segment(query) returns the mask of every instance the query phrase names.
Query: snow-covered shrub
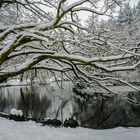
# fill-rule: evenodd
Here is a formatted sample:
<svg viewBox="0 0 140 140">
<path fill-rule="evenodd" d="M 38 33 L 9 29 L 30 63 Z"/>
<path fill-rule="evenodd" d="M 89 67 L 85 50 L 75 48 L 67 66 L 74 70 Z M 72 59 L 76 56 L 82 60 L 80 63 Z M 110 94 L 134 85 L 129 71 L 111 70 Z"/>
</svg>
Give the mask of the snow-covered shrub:
<svg viewBox="0 0 140 140">
<path fill-rule="evenodd" d="M 23 114 L 22 110 L 18 110 L 14 108 L 13 107 L 10 111 L 10 115 L 21 116 L 23 116 Z"/>
<path fill-rule="evenodd" d="M 14 115 L 18 116 L 19 113 L 17 109 L 13 108 L 10 110 L 10 115 Z"/>
<path fill-rule="evenodd" d="M 18 116 L 23 116 L 23 114 L 22 110 L 18 110 Z"/>
</svg>

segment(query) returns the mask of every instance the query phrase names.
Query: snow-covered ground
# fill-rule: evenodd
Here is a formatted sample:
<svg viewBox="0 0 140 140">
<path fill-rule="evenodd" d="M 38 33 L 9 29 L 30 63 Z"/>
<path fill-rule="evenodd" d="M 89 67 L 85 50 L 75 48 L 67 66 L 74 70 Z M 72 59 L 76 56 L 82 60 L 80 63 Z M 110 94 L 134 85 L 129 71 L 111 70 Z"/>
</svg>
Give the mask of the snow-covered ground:
<svg viewBox="0 0 140 140">
<path fill-rule="evenodd" d="M 102 130 L 98 130 L 83 128 L 57 128 L 46 126 L 40 126 L 42 125 L 31 121 L 27 122 L 17 122 L 10 120 L 8 120 L 4 118 L 0 118 L 0 140 L 139 140 L 140 138 L 140 128 L 124 128 L 120 127 L 112 129 Z"/>
</svg>

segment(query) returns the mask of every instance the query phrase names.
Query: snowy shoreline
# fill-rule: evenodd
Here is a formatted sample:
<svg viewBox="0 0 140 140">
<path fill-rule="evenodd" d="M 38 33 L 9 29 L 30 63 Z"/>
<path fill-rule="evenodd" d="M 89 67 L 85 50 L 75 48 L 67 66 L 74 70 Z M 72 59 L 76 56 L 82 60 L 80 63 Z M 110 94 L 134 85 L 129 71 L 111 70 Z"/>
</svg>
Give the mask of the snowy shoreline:
<svg viewBox="0 0 140 140">
<path fill-rule="evenodd" d="M 17 122 L 12 120 L 8 120 L 4 118 L 0 118 L 0 140 L 119 140 L 139 140 L 140 134 L 140 129 L 139 127 L 135 128 L 126 128 L 120 127 L 111 129 L 99 130 L 84 128 L 78 127 L 80 128 L 58 128 L 46 126 L 41 126 L 41 124 L 33 122 L 34 121 L 22 122 Z"/>
</svg>

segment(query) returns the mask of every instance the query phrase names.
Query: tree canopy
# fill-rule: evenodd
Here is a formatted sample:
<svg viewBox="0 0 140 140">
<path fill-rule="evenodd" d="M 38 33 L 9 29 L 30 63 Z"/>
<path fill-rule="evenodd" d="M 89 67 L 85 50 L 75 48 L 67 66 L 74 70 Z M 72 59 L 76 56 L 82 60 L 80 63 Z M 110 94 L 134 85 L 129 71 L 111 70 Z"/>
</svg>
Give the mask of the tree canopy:
<svg viewBox="0 0 140 140">
<path fill-rule="evenodd" d="M 3 12 L 3 18 L 6 14 L 5 8 L 9 8 L 11 11 L 13 7 L 16 9 L 12 11 L 16 13 L 15 22 L 12 23 L 8 22 L 1 23 L 0 30 L 0 83 L 1 83 L 10 78 L 31 70 L 41 70 L 56 71 L 64 73 L 69 77 L 75 76 L 83 79 L 91 83 L 94 81 L 102 87 L 106 88 L 101 82 L 110 79 L 126 83 L 134 88 L 136 88 L 123 79 L 109 75 L 117 72 L 122 71 L 133 71 L 137 69 L 140 64 L 140 61 L 133 62 L 133 57 L 139 57 L 139 53 L 134 50 L 139 49 L 139 43 L 134 41 L 127 41 L 120 38 L 121 34 L 113 24 L 113 22 L 100 22 L 96 25 L 96 18 L 92 17 L 99 17 L 99 21 L 103 16 L 112 17 L 112 13 L 116 7 L 126 2 L 122 0 L 78 0 L 75 2 L 69 0 L 2 0 L 0 2 L 1 9 Z M 85 17 L 87 13 L 91 13 L 93 22 L 88 24 L 83 23 L 79 17 L 83 13 Z M 94 25 L 96 27 L 90 29 Z"/>
</svg>

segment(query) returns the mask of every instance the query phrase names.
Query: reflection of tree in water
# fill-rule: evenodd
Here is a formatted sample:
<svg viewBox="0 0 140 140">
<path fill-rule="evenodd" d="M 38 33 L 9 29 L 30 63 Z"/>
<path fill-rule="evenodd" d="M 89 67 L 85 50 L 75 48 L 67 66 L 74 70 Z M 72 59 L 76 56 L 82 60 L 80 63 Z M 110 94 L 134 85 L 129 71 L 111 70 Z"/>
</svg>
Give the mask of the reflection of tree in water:
<svg viewBox="0 0 140 140">
<path fill-rule="evenodd" d="M 76 118 L 81 122 L 81 126 L 85 127 L 94 128 L 108 128 L 122 126 L 126 127 L 135 126 L 140 126 L 140 108 L 139 110 L 140 104 L 136 104 L 128 102 L 120 97 L 114 95 L 114 96 L 110 94 L 111 96 L 99 93 L 95 93 L 90 96 L 85 93 L 85 94 L 80 93 L 77 92 L 75 97 L 75 101 L 79 107 L 78 108 L 80 109 L 79 112 L 75 113 Z M 130 99 L 135 99 L 135 102 L 138 103 L 140 102 L 140 96 L 139 92 L 134 92 L 136 93 L 130 93 L 126 94 L 126 97 Z"/>
<path fill-rule="evenodd" d="M 80 98 L 75 98 L 75 101 L 79 107 L 80 110 L 79 111 L 77 114 L 75 114 L 78 120 L 80 120 L 82 126 L 86 127 L 95 128 L 105 127 L 103 126 L 112 114 L 117 109 L 114 107 L 116 104 L 117 100 L 114 99 L 114 97 L 104 96 L 103 95 L 98 93 L 99 94 L 94 94 L 93 96 L 89 97 L 85 97 L 81 100 Z"/>
<path fill-rule="evenodd" d="M 49 90 L 49 88 L 47 87 L 41 87 L 40 89 L 40 86 L 34 85 L 35 86 L 19 87 L 12 87 L 4 88 L 0 90 L 0 111 L 2 112 L 9 113 L 11 108 L 21 109 L 26 117 L 31 117 L 36 119 L 40 119 L 48 117 L 50 118 L 54 118 L 61 119 L 63 122 L 63 118 L 65 118 L 71 116 L 72 108 L 72 103 L 71 105 L 72 100 L 72 96 L 63 96 L 58 90 L 54 91 Z"/>
<path fill-rule="evenodd" d="M 24 91 L 21 87 L 20 91 L 21 97 L 19 101 L 18 99 L 18 107 L 24 111 L 22 112 L 26 115 L 24 116 L 29 116 L 36 119 L 41 119 L 46 117 L 46 112 L 49 107 L 51 102 L 50 101 L 47 97 L 46 95 L 40 96 L 40 94 L 31 89 L 32 90 L 26 89 L 26 93 L 24 93 Z"/>
<path fill-rule="evenodd" d="M 0 112 L 4 112 L 3 111 L 6 106 L 7 101 L 6 103 L 6 98 L 7 97 L 3 96 L 2 89 L 0 89 Z"/>
<path fill-rule="evenodd" d="M 16 102 L 13 100 L 12 99 L 12 94 L 10 93 L 10 89 L 8 88 L 5 89 L 4 87 L 3 91 L 1 87 L 0 92 L 0 112 L 5 112 L 9 113 L 10 109 L 16 106 Z"/>
</svg>

